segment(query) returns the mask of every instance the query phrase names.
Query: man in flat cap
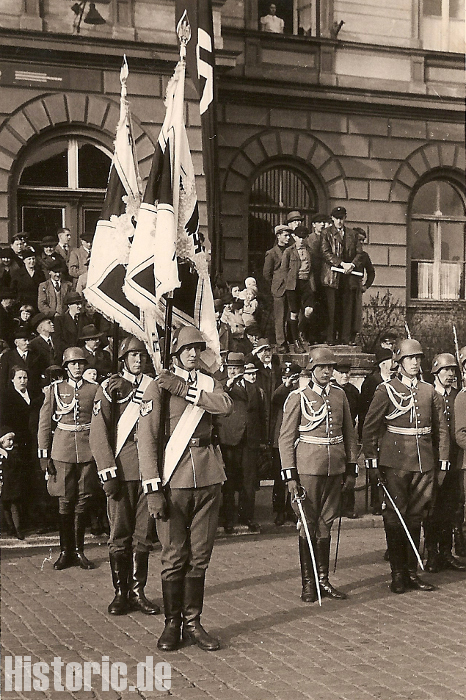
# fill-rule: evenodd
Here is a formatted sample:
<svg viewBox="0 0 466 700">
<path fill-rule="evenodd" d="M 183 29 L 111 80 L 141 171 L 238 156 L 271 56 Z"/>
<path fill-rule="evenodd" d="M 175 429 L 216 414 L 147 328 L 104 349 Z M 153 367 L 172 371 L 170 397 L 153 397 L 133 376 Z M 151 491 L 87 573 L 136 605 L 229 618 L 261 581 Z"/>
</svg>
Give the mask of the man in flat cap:
<svg viewBox="0 0 466 700">
<path fill-rule="evenodd" d="M 49 279 L 39 285 L 38 292 L 38 310 L 46 315 L 51 319 L 65 311 L 65 298 L 71 289 L 71 283 L 63 280 L 63 263 L 52 259 L 45 264 L 48 271 Z"/>
<path fill-rule="evenodd" d="M 277 353 L 285 353 L 289 351 L 285 332 L 287 311 L 287 307 L 285 289 L 285 282 L 281 268 L 281 264 L 284 250 L 288 247 L 290 240 L 292 229 L 289 225 L 280 224 L 275 227 L 275 243 L 274 247 L 267 251 L 265 257 L 263 272 L 264 279 L 269 283 L 271 292 L 273 297 L 273 302 L 275 329 L 275 339 L 278 346 Z"/>
<path fill-rule="evenodd" d="M 83 329 L 85 316 L 82 314 L 83 298 L 76 292 L 72 291 L 68 291 L 65 297 L 64 302 L 66 309 L 62 314 L 56 316 L 54 320 L 55 326 L 56 341 L 60 352 L 62 352 L 68 347 L 78 345 L 78 341 Z"/>
<path fill-rule="evenodd" d="M 323 259 L 322 282 L 325 292 L 327 304 L 328 323 L 327 328 L 327 343 L 334 344 L 338 333 L 340 343 L 347 344 L 351 341 L 351 322 L 355 311 L 360 278 L 351 273 L 362 263 L 362 248 L 361 243 L 356 232 L 345 225 L 347 213 L 344 207 L 338 206 L 331 211 L 332 225 L 322 232 L 322 255 Z"/>
</svg>

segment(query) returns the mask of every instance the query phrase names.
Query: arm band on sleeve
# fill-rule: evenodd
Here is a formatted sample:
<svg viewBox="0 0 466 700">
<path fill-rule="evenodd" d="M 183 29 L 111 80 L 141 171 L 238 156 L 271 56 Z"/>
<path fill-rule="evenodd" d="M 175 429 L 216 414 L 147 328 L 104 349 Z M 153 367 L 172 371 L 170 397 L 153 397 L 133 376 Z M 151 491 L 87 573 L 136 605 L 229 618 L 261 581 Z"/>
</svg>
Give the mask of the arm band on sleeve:
<svg viewBox="0 0 466 700">
<path fill-rule="evenodd" d="M 449 471 L 450 469 L 450 462 L 447 460 L 441 460 L 440 463 L 440 471 Z"/>
<path fill-rule="evenodd" d="M 358 475 L 358 465 L 355 463 L 347 463 L 346 468 L 346 472 L 345 470 L 346 475 L 351 476 L 357 477 Z"/>
<path fill-rule="evenodd" d="M 38 458 L 41 459 L 46 459 L 49 457 L 48 450 L 49 449 L 38 449 Z"/>
<path fill-rule="evenodd" d="M 156 478 L 148 480 L 142 482 L 143 486 L 143 490 L 145 494 L 155 493 L 156 492 L 160 490 L 161 490 L 161 479 L 159 478 Z"/>
<path fill-rule="evenodd" d="M 282 480 L 286 482 L 293 480 L 297 481 L 298 479 L 298 473 L 296 468 L 293 468 L 289 469 L 285 469 L 281 471 Z"/>
<path fill-rule="evenodd" d="M 112 468 L 107 468 L 98 472 L 98 475 L 100 480 L 102 484 L 107 482 L 108 480 L 117 478 L 117 468 L 115 467 L 110 467 Z"/>
<path fill-rule="evenodd" d="M 376 458 L 372 458 L 370 459 L 366 459 L 365 462 L 366 469 L 374 469 L 378 468 L 378 459 Z"/>
<path fill-rule="evenodd" d="M 197 389 L 193 387 L 190 387 L 187 392 L 186 399 L 186 400 L 195 405 L 198 403 L 200 395 L 200 389 Z"/>
</svg>

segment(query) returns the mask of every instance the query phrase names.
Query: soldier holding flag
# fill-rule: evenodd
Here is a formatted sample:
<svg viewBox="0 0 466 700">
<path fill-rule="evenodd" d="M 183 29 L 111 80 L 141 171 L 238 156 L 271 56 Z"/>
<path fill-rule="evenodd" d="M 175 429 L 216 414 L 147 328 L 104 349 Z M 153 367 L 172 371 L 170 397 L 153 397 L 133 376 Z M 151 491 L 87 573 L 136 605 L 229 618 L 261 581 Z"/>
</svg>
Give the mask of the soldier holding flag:
<svg viewBox="0 0 466 700">
<path fill-rule="evenodd" d="M 108 607 L 109 614 L 122 615 L 134 609 L 147 614 L 159 614 L 160 608 L 145 597 L 144 590 L 147 581 L 149 552 L 151 548 L 150 531 L 150 519 L 146 497 L 141 486 L 137 449 L 137 429 L 141 399 L 152 378 L 144 374 L 146 356 L 145 343 L 130 335 L 119 344 L 118 358 L 122 364 L 121 372 L 104 381 L 95 396 L 90 434 L 90 447 L 97 463 L 98 473 L 108 500 L 108 513 L 110 524 L 109 554 L 115 597 Z M 112 392 L 116 392 L 116 403 L 117 421 L 115 427 L 112 423 Z"/>
<path fill-rule="evenodd" d="M 197 329 L 183 326 L 175 339 L 173 354 L 173 371 L 163 370 L 159 377 L 150 384 L 144 395 L 139 419 L 138 448 L 141 475 L 150 513 L 156 520 L 158 536 L 162 545 L 162 584 L 165 618 L 165 628 L 156 646 L 165 651 L 175 651 L 180 643 L 181 626 L 183 639 L 205 650 L 217 650 L 220 644 L 205 631 L 200 622 L 203 607 L 205 575 L 210 559 L 216 532 L 221 495 L 221 485 L 226 478 L 219 446 L 212 445 L 212 419 L 214 415 L 228 415 L 232 409 L 232 402 L 218 381 L 197 369 L 201 351 L 207 348 L 203 336 Z M 160 455 L 160 441 L 164 440 L 163 430 L 165 422 L 161 418 L 164 390 L 169 394 L 167 417 L 168 441 L 161 462 Z"/>
</svg>

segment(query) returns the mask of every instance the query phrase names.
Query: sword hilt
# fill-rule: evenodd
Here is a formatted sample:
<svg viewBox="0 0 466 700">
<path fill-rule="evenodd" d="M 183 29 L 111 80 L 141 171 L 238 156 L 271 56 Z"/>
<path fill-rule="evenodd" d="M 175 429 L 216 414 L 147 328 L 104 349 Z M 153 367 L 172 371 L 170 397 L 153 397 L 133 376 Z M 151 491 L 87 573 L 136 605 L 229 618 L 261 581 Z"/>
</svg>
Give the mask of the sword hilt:
<svg viewBox="0 0 466 700">
<path fill-rule="evenodd" d="M 301 502 L 305 500 L 307 494 L 306 491 L 302 485 L 297 486 L 298 493 L 293 498 L 291 501 L 292 503 L 300 501 Z"/>
</svg>

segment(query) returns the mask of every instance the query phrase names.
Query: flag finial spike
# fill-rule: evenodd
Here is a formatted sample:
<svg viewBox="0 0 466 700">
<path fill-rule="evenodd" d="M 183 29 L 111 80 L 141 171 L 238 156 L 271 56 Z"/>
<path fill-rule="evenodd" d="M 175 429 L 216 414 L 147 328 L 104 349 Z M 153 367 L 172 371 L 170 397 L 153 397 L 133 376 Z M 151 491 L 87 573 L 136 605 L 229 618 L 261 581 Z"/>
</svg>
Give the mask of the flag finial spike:
<svg viewBox="0 0 466 700">
<path fill-rule="evenodd" d="M 124 53 L 122 66 L 120 72 L 120 80 L 121 86 L 122 96 L 126 96 L 126 84 L 129 73 L 129 69 L 126 57 Z"/>
<path fill-rule="evenodd" d="M 177 33 L 180 43 L 180 59 L 184 61 L 186 54 L 186 46 L 191 38 L 191 29 L 188 17 L 187 11 L 185 9 L 180 19 L 177 26 Z"/>
</svg>

